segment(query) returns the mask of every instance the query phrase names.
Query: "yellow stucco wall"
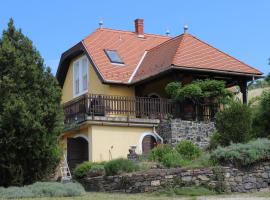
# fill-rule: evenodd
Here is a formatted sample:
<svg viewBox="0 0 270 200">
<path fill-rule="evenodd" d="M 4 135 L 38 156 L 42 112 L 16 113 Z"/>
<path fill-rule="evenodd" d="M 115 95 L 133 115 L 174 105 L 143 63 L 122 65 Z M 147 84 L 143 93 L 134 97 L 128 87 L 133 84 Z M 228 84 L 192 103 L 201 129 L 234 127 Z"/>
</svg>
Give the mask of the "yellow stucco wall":
<svg viewBox="0 0 270 200">
<path fill-rule="evenodd" d="M 150 133 L 154 130 L 150 127 L 134 127 L 112 126 L 90 125 L 89 126 L 80 130 L 73 131 L 65 134 L 60 141 L 63 151 L 67 156 L 67 138 L 71 137 L 82 136 L 82 135 L 88 138 L 89 152 L 89 161 L 106 161 L 111 159 L 120 158 L 126 158 L 128 153 L 128 149 L 132 146 L 137 146 L 136 151 L 139 154 L 141 154 L 141 137 L 146 133 Z"/>
<path fill-rule="evenodd" d="M 103 84 L 100 80 L 93 67 L 89 61 L 89 80 L 88 93 L 97 94 L 115 95 L 126 96 L 135 96 L 135 92 L 134 87 L 130 87 L 122 85 L 115 85 Z M 69 67 L 64 83 L 62 91 L 62 103 L 65 103 L 73 99 L 73 64 L 75 60 L 79 59 L 82 55 L 73 59 L 70 63 Z"/>
<path fill-rule="evenodd" d="M 95 125 L 91 126 L 92 142 L 92 161 L 101 161 L 113 159 L 122 157 L 126 158 L 128 153 L 128 149 L 133 145 L 137 146 L 136 151 L 137 153 L 141 153 L 140 143 L 140 139 L 143 134 L 147 132 L 152 132 L 152 128 L 147 127 L 143 128 L 139 127 L 132 127 L 110 126 L 100 126 Z"/>
</svg>

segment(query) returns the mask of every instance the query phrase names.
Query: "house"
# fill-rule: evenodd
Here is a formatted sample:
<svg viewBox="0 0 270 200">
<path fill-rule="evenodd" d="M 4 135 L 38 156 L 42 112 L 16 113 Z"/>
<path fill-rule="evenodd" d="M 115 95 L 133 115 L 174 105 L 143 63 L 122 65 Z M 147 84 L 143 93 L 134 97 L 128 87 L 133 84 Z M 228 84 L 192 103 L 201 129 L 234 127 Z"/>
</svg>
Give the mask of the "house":
<svg viewBox="0 0 270 200">
<path fill-rule="evenodd" d="M 173 37 L 166 35 L 149 34 L 144 32 L 144 19 L 135 19 L 135 31 L 118 30 L 107 28 L 99 28 L 62 54 L 57 73 L 57 77 L 63 93 L 62 99 L 65 115 L 65 130 L 61 137 L 62 144 L 67 154 L 68 163 L 72 168 L 77 164 L 85 160 L 96 161 L 108 160 L 120 157 L 126 157 L 130 148 L 134 148 L 137 153 L 148 153 L 155 144 L 163 141 L 155 129 L 161 119 L 171 114 L 176 114 L 180 112 L 175 106 L 174 102 L 170 100 L 164 89 L 169 82 L 178 81 L 187 84 L 196 79 L 203 79 L 208 78 L 226 81 L 228 87 L 236 85 L 240 86 L 244 102 L 247 102 L 247 82 L 262 76 L 262 72 L 223 52 L 190 34 L 185 26 L 183 34 Z M 209 115 L 209 120 L 213 117 Z"/>
</svg>

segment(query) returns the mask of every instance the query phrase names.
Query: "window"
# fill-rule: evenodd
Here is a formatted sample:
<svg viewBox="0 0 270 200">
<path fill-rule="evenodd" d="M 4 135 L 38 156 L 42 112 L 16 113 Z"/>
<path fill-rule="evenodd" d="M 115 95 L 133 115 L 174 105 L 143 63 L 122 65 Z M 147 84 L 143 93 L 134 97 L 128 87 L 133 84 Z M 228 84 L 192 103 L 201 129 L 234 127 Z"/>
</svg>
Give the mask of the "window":
<svg viewBox="0 0 270 200">
<path fill-rule="evenodd" d="M 73 63 L 73 94 L 74 96 L 78 96 L 88 91 L 88 61 L 86 56 L 84 56 L 80 58 Z"/>
<path fill-rule="evenodd" d="M 110 50 L 106 49 L 104 50 L 110 61 L 110 62 L 120 64 L 124 64 L 124 63 L 120 57 L 117 51 L 115 50 Z"/>
</svg>

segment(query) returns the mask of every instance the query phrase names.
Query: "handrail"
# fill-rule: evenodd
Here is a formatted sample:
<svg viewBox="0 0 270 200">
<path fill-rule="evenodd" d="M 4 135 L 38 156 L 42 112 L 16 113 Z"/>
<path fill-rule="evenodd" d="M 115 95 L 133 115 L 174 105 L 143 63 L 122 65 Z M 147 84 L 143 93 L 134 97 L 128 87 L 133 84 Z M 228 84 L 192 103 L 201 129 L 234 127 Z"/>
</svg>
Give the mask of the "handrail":
<svg viewBox="0 0 270 200">
<path fill-rule="evenodd" d="M 161 119 L 167 116 L 177 117 L 178 118 L 191 120 L 212 121 L 218 109 L 218 104 L 201 104 L 197 105 L 187 104 L 181 104 L 170 99 L 161 98 L 139 97 L 121 96 L 115 95 L 93 94 L 85 94 L 67 103 L 63 104 L 65 116 L 65 123 L 80 122 L 85 121 L 88 116 L 120 116 L 142 118 L 157 119 Z"/>
</svg>

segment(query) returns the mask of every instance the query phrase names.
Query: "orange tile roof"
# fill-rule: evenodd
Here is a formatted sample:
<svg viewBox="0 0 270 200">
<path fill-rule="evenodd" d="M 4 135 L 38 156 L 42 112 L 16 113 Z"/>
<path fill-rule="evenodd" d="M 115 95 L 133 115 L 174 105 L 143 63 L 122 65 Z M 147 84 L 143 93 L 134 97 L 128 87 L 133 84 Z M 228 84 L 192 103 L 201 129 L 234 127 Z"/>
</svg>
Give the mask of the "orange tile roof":
<svg viewBox="0 0 270 200">
<path fill-rule="evenodd" d="M 104 28 L 100 28 L 88 36 L 83 40 L 84 45 L 97 68 L 99 72 L 103 79 L 107 81 L 127 83 L 143 55 L 146 50 L 158 45 L 170 39 L 170 37 L 152 34 L 144 34 L 144 38 L 138 37 L 136 33 L 129 31 L 116 30 L 112 29 Z M 122 59 L 125 65 L 117 64 L 112 64 L 109 59 L 104 52 L 104 49 L 116 50 Z"/>
<path fill-rule="evenodd" d="M 244 74 L 250 76 L 257 75 L 259 76 L 263 74 L 256 69 L 221 51 L 214 47 L 187 33 L 182 34 L 173 38 L 171 37 L 153 34 L 144 34 L 144 37 L 138 37 L 137 33 L 129 31 L 117 30 L 106 28 L 99 28 L 85 38 L 79 43 L 64 53 L 63 52 L 57 73 L 57 77 L 62 85 L 67 72 L 67 69 L 63 63 L 68 62 L 70 58 L 67 56 L 86 50 L 92 62 L 103 81 L 124 84 L 132 84 L 172 68 L 209 71 L 229 73 L 230 72 Z M 116 50 L 125 64 L 112 64 L 103 49 Z"/>
<path fill-rule="evenodd" d="M 182 68 L 196 69 L 207 70 L 211 70 L 223 72 L 232 72 L 250 74 L 259 75 L 263 75 L 260 71 L 225 53 L 210 45 L 204 42 L 188 33 L 183 33 L 185 34 L 180 35 L 165 42 L 158 46 L 153 48 L 148 51 L 135 76 L 134 77 L 133 82 L 135 82 L 156 74 L 172 67 L 181 69 Z"/>
</svg>

